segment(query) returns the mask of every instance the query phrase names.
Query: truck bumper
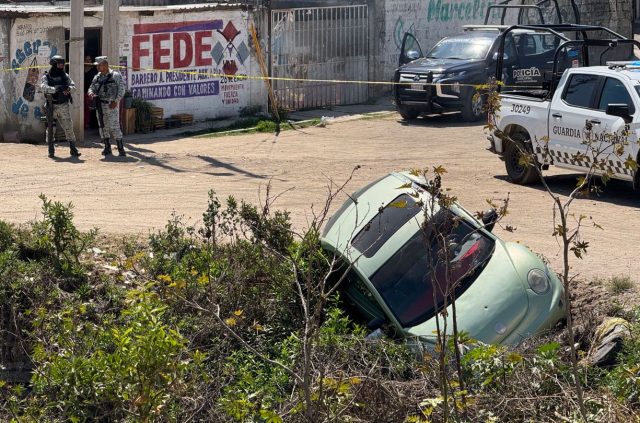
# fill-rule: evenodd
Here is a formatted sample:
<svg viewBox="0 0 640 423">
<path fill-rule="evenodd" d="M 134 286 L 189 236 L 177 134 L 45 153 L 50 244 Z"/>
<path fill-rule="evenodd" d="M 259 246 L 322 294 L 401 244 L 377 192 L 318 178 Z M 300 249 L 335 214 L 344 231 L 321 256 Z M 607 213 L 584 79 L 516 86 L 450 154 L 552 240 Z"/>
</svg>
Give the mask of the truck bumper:
<svg viewBox="0 0 640 423">
<path fill-rule="evenodd" d="M 490 148 L 489 146 L 488 150 L 495 154 L 497 154 L 502 155 L 503 151 L 502 141 L 500 138 L 496 137 L 492 134 L 490 134 L 487 138 L 487 139 L 490 143 Z"/>
</svg>

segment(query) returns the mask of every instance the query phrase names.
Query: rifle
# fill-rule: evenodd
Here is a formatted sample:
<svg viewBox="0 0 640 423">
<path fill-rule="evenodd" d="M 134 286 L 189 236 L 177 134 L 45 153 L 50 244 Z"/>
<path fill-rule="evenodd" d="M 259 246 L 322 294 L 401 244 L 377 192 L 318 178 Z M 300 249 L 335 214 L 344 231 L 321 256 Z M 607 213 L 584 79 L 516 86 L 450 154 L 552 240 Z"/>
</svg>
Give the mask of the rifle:
<svg viewBox="0 0 640 423">
<path fill-rule="evenodd" d="M 104 119 L 103 115 L 102 102 L 99 95 L 105 83 L 111 80 L 111 73 L 109 73 L 106 79 L 105 79 L 98 84 L 98 88 L 94 92 L 95 96 L 92 98 L 93 104 L 97 112 L 99 131 L 101 138 L 105 140 L 104 127 Z"/>
<path fill-rule="evenodd" d="M 53 102 L 53 98 L 52 94 L 45 94 L 46 101 L 45 105 L 46 111 L 47 127 L 46 134 L 46 138 L 48 145 L 49 150 L 49 154 L 53 154 L 54 144 L 53 121 L 53 108 L 54 110 Z"/>
<path fill-rule="evenodd" d="M 94 103 L 95 108 L 97 112 L 98 123 L 99 131 L 101 138 L 101 139 L 105 139 L 104 128 L 104 119 L 102 106 L 102 102 L 99 97 L 98 98 L 97 96 L 92 99 Z"/>
</svg>

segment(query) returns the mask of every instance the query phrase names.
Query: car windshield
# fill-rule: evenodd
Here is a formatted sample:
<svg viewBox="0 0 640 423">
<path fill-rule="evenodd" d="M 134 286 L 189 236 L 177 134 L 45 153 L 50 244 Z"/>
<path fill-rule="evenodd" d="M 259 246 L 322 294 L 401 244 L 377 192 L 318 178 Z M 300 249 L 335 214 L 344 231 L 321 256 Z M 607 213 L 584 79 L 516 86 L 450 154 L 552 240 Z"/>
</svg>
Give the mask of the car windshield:
<svg viewBox="0 0 640 423">
<path fill-rule="evenodd" d="M 454 38 L 446 38 L 439 42 L 427 55 L 428 58 L 443 59 L 481 59 L 485 57 L 495 38 L 484 37 L 472 38 L 466 37 Z"/>
<path fill-rule="evenodd" d="M 476 278 L 479 271 L 492 255 L 495 242 L 483 232 L 476 229 L 464 220 L 448 210 L 442 209 L 423 230 L 419 231 L 388 260 L 371 278 L 372 283 L 395 316 L 403 327 L 411 327 L 430 319 L 443 304 L 448 291 L 454 292 L 457 298 Z"/>
</svg>

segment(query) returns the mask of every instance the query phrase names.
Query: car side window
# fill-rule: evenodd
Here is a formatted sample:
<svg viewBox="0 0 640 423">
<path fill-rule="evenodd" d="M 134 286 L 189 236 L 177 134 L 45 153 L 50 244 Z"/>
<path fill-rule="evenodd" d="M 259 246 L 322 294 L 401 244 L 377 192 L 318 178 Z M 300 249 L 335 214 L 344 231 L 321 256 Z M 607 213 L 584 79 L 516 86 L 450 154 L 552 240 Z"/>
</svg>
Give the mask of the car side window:
<svg viewBox="0 0 640 423">
<path fill-rule="evenodd" d="M 597 75 L 581 74 L 573 74 L 570 78 L 562 98 L 569 105 L 578 107 L 591 108 L 591 104 L 593 94 L 598 86 L 599 78 Z"/>
<path fill-rule="evenodd" d="M 517 53 L 515 47 L 513 39 L 513 37 L 508 37 L 505 41 L 504 51 L 507 56 L 511 60 L 515 60 L 516 56 L 517 58 Z"/>
<path fill-rule="evenodd" d="M 628 91 L 624 85 L 620 80 L 613 78 L 607 78 L 603 88 L 599 103 L 598 109 L 602 111 L 606 111 L 608 104 L 628 104 L 630 114 L 634 114 L 635 108 L 631 97 Z"/>
</svg>

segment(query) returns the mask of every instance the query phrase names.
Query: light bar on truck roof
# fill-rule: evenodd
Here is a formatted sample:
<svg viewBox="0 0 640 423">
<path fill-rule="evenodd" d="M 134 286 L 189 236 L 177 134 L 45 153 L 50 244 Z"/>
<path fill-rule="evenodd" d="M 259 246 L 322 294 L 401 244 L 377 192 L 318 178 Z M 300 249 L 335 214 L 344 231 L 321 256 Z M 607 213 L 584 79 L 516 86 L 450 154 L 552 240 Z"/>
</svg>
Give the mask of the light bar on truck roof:
<svg viewBox="0 0 640 423">
<path fill-rule="evenodd" d="M 607 61 L 605 65 L 611 69 L 619 68 L 632 69 L 640 69 L 640 61 L 636 60 L 637 61 Z"/>
<path fill-rule="evenodd" d="M 509 27 L 508 25 L 463 25 L 463 30 L 466 31 L 489 31 L 491 30 L 498 31 L 502 32 L 503 31 Z"/>
</svg>

